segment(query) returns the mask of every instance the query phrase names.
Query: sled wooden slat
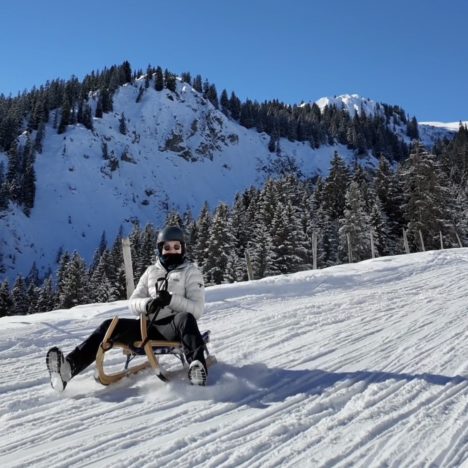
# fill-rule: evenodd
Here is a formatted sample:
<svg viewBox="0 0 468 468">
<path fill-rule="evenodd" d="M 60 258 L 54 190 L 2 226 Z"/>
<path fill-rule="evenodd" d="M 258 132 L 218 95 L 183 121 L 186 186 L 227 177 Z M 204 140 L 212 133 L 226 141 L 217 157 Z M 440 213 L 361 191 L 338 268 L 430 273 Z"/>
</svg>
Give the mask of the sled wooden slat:
<svg viewBox="0 0 468 468">
<path fill-rule="evenodd" d="M 110 324 L 96 355 L 96 380 L 104 385 L 109 385 L 119 381 L 123 378 L 151 367 L 159 378 L 165 382 L 169 380 L 165 374 L 163 373 L 156 355 L 159 347 L 162 350 L 170 349 L 172 354 L 183 354 L 183 347 L 182 343 L 175 341 L 153 340 L 147 340 L 147 319 L 143 316 L 140 320 L 140 327 L 142 339 L 133 343 L 134 348 L 141 349 L 141 344 L 146 343 L 143 347 L 147 360 L 142 363 L 115 373 L 107 373 L 104 368 L 104 360 L 106 352 L 113 348 L 122 349 L 123 353 L 130 356 L 136 353 L 128 345 L 118 342 L 113 342 L 111 338 L 120 317 L 115 316 Z M 213 355 L 208 355 L 206 360 L 207 368 L 216 363 L 216 359 Z"/>
</svg>

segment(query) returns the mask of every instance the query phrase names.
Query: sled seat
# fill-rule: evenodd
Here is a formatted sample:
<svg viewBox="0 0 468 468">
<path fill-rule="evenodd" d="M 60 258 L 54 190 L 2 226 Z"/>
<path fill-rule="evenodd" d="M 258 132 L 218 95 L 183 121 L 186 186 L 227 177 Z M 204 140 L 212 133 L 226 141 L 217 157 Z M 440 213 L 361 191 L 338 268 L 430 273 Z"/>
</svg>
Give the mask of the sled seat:
<svg viewBox="0 0 468 468">
<path fill-rule="evenodd" d="M 112 334 L 119 320 L 118 315 L 113 319 L 107 330 L 102 342 L 99 347 L 96 357 L 96 372 L 95 379 L 100 383 L 104 385 L 108 385 L 116 382 L 127 376 L 134 374 L 150 367 L 153 369 L 157 377 L 166 383 L 169 380 L 167 375 L 162 371 L 157 356 L 171 354 L 177 356 L 183 365 L 185 365 L 185 358 L 183 345 L 181 342 L 160 340 L 149 340 L 147 334 L 147 319 L 144 315 L 140 319 L 141 340 L 136 341 L 131 345 L 111 340 Z M 126 358 L 126 362 L 122 371 L 108 374 L 104 368 L 104 360 L 106 352 L 115 348 L 121 349 Z M 217 361 L 214 356 L 210 355 L 206 346 L 210 339 L 210 332 L 209 330 L 202 333 L 202 337 L 205 344 L 205 350 L 207 355 L 206 361 L 208 368 Z M 135 356 L 147 356 L 147 361 L 131 367 L 128 365 Z"/>
</svg>

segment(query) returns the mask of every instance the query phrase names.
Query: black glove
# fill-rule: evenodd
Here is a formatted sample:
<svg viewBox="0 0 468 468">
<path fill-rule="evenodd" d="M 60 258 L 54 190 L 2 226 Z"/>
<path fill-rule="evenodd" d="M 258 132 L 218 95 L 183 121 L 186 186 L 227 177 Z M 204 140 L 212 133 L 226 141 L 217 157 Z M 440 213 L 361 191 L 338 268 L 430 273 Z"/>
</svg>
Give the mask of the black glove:
<svg viewBox="0 0 468 468">
<path fill-rule="evenodd" d="M 147 315 L 154 313 L 160 309 L 165 307 L 171 303 L 172 295 L 168 291 L 164 290 L 158 292 L 156 298 L 150 300 L 146 305 L 146 311 Z"/>
</svg>

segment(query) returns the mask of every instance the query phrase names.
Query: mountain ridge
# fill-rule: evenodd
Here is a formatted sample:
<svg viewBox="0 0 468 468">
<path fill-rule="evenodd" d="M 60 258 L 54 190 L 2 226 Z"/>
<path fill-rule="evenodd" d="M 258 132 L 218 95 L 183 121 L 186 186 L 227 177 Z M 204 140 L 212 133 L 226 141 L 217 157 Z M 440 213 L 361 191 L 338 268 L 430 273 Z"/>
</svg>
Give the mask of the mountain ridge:
<svg viewBox="0 0 468 468">
<path fill-rule="evenodd" d="M 167 89 L 156 91 L 152 86 L 144 88 L 146 77 L 142 76 L 130 83 L 119 86 L 113 98 L 113 110 L 93 119 L 93 130 L 79 124 L 69 125 L 64 133 L 56 133 L 52 117 L 46 126 L 42 152 L 37 154 L 35 165 L 37 183 L 35 205 L 28 216 L 12 203 L 0 220 L 2 227 L 0 245 L 7 276 L 27 274 L 34 260 L 43 275 L 54 262 L 60 249 L 80 252 L 89 262 L 103 232 L 112 239 L 122 227 L 127 234 L 135 222 L 161 224 L 170 211 L 190 210 L 196 214 L 207 201 L 213 209 L 220 201 L 231 203 L 236 194 L 252 185 L 258 185 L 290 163 L 306 176 L 326 175 L 335 150 L 349 163 L 356 160 L 356 152 L 342 144 L 324 145 L 314 149 L 308 143 L 277 138 L 274 153 L 270 149 L 271 137 L 254 129 L 248 129 L 229 118 L 189 84 L 177 78 L 174 92 Z M 377 158 L 371 153 L 359 156 L 360 164 L 376 167 Z M 94 115 L 99 102 L 95 92 L 87 101 Z M 24 133 L 19 137 L 20 145 L 25 147 L 31 135 Z M 404 138 L 404 129 L 399 127 L 399 138 Z M 353 94 L 354 106 L 361 98 Z"/>
</svg>

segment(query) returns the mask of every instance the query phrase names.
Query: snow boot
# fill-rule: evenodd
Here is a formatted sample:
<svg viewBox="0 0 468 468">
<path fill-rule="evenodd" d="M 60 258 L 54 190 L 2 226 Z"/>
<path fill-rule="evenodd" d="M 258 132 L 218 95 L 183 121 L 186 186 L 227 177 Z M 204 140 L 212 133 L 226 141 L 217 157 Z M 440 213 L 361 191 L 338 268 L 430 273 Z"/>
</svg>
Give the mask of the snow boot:
<svg viewBox="0 0 468 468">
<path fill-rule="evenodd" d="M 191 362 L 189 367 L 188 376 L 189 380 L 192 385 L 204 386 L 206 385 L 207 373 L 205 366 L 199 360 L 195 360 Z"/>
<path fill-rule="evenodd" d="M 72 376 L 72 372 L 70 364 L 68 360 L 64 358 L 63 354 L 59 348 L 53 346 L 48 352 L 46 358 L 46 362 L 50 377 L 50 382 L 53 389 L 58 392 L 62 392 L 66 387 L 67 383 L 71 380 Z"/>
</svg>

